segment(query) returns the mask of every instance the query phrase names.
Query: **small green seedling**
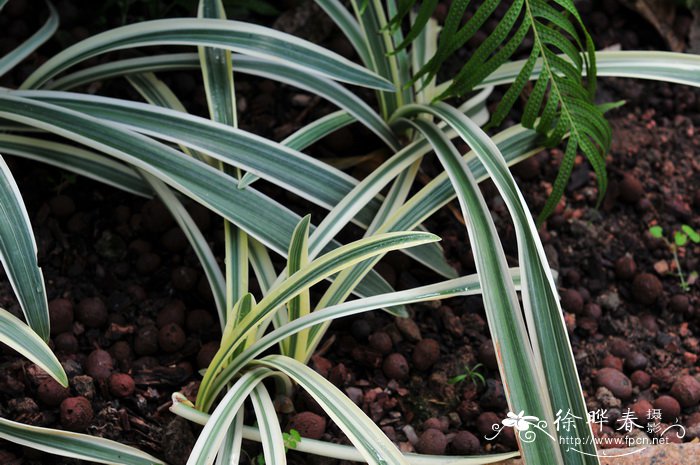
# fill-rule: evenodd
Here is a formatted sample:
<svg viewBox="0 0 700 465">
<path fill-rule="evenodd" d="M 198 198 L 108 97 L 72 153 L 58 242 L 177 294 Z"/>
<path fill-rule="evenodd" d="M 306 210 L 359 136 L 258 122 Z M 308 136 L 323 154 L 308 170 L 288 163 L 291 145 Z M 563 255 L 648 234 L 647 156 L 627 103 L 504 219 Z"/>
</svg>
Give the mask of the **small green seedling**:
<svg viewBox="0 0 700 465">
<path fill-rule="evenodd" d="M 680 248 L 684 247 L 690 242 L 697 244 L 700 243 L 700 234 L 689 225 L 683 224 L 680 230 L 673 231 L 672 240 L 669 240 L 664 234 L 663 228 L 657 225 L 650 227 L 648 232 L 654 237 L 664 241 L 672 253 L 678 272 L 677 274 L 680 280 L 680 287 L 686 292 L 690 290 L 690 285 L 686 279 L 681 267 L 678 252 Z M 690 275 L 692 277 L 697 277 L 697 271 L 693 271 Z"/>
<path fill-rule="evenodd" d="M 285 452 L 291 449 L 296 449 L 297 445 L 301 440 L 301 436 L 299 432 L 294 429 L 290 429 L 289 433 L 283 432 L 282 435 L 284 442 L 285 448 Z M 256 465 L 265 465 L 265 459 L 263 454 L 260 454 L 255 457 L 255 461 Z"/>
<path fill-rule="evenodd" d="M 470 368 L 469 365 L 465 366 L 465 372 L 452 378 L 447 382 L 450 384 L 457 384 L 462 382 L 468 379 L 476 386 L 480 381 L 484 385 L 486 384 L 484 376 L 477 370 L 483 365 L 479 363 Z"/>
</svg>

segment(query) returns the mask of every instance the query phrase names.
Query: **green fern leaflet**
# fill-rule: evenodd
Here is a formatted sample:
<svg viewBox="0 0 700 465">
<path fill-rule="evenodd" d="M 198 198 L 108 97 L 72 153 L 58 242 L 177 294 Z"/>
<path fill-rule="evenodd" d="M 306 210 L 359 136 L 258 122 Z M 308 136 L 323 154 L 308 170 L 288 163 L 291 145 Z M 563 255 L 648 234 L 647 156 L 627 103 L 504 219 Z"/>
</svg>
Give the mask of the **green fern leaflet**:
<svg viewBox="0 0 700 465">
<path fill-rule="evenodd" d="M 487 39 L 480 44 L 449 86 L 437 99 L 463 95 L 473 89 L 500 66 L 510 59 L 529 35 L 533 39 L 529 56 L 513 83 L 507 90 L 492 117 L 490 126 L 499 125 L 505 119 L 532 76 L 539 76 L 527 99 L 522 118 L 522 124 L 543 134 L 549 147 L 556 146 L 568 133 L 568 139 L 558 174 L 551 193 L 540 216 L 541 221 L 552 213 L 563 193 L 573 168 L 577 152 L 582 152 L 590 162 L 598 178 L 600 203 L 607 187 L 605 157 L 611 141 L 611 129 L 604 115 L 604 108 L 595 105 L 596 73 L 594 45 L 576 9 L 572 0 L 514 0 Z M 416 75 L 411 85 L 423 77 L 433 78 L 446 59 L 466 44 L 493 14 L 501 2 L 497 0 L 484 0 L 466 23 L 462 25 L 462 19 L 469 5 L 470 0 L 454 0 L 448 12 L 435 55 Z M 392 19 L 392 25 L 398 25 L 417 0 L 399 0 L 398 16 Z M 426 7 L 433 2 L 422 2 L 415 27 L 423 27 Z M 409 45 L 404 42 L 399 48 Z"/>
</svg>

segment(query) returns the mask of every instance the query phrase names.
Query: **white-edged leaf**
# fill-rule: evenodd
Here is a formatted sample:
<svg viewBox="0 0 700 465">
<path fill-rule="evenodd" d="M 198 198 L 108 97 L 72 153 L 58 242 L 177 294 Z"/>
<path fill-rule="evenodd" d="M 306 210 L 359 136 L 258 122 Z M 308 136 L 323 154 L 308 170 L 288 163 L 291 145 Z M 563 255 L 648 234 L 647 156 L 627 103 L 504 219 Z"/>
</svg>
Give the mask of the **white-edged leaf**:
<svg viewBox="0 0 700 465">
<path fill-rule="evenodd" d="M 390 91 L 394 88 L 389 82 L 356 64 L 319 46 L 285 33 L 257 25 L 231 20 L 181 18 L 146 21 L 117 28 L 88 38 L 64 50 L 51 58 L 28 77 L 22 85 L 22 89 L 37 88 L 68 68 L 95 56 L 115 50 L 145 46 L 164 45 L 183 45 L 217 47 L 245 54 L 282 60 L 300 69 L 305 69 L 347 83 Z"/>
<path fill-rule="evenodd" d="M 258 384 L 250 395 L 258 425 L 258 430 L 260 431 L 264 457 L 266 465 L 286 465 L 286 455 L 285 444 L 281 428 L 274 405 L 266 388 L 263 384 Z"/>
<path fill-rule="evenodd" d="M 1 308 L 0 309 L 0 341 L 21 354 L 33 362 L 49 374 L 59 383 L 64 386 L 68 387 L 68 378 L 61 364 L 49 347 L 33 330 L 12 314 Z"/>
<path fill-rule="evenodd" d="M 0 76 L 4 75 L 11 70 L 18 64 L 32 53 L 50 38 L 57 30 L 59 23 L 59 15 L 51 2 L 45 1 L 49 11 L 49 17 L 41 28 L 21 44 L 5 55 L 0 60 Z"/>
<path fill-rule="evenodd" d="M 272 355 L 254 363 L 280 371 L 291 378 L 310 394 L 348 438 L 359 451 L 365 461 L 372 465 L 404 465 L 408 463 L 396 447 L 370 418 L 342 392 L 327 380 L 307 366 L 291 358 L 279 355 Z"/>
<path fill-rule="evenodd" d="M 153 192 L 133 168 L 116 161 L 93 152 L 79 147 L 47 140 L 37 137 L 29 137 L 17 135 L 0 133 L 0 153 L 17 156 L 41 162 L 97 181 L 136 195 L 149 198 L 153 196 Z"/>
<path fill-rule="evenodd" d="M 29 218 L 17 185 L 4 159 L 0 155 L 0 259 L 25 316 L 27 322 L 32 329 L 41 339 L 48 341 L 50 330 L 49 313 L 44 280 L 37 259 L 37 248 Z"/>
<path fill-rule="evenodd" d="M 0 438 L 25 446 L 61 456 L 94 462 L 109 464 L 128 465 L 166 465 L 164 462 L 135 448 L 124 445 L 117 442 L 98 437 L 55 429 L 32 426 L 0 418 Z"/>
</svg>

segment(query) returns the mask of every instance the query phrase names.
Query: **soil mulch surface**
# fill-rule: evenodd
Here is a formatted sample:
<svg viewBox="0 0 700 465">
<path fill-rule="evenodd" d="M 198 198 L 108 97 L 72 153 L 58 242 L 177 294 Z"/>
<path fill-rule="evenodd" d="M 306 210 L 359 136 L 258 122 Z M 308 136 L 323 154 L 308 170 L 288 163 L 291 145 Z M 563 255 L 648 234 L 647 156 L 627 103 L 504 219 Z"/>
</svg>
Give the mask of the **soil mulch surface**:
<svg viewBox="0 0 700 465">
<path fill-rule="evenodd" d="M 175 465 L 183 463 L 200 429 L 168 413 L 171 392 L 196 393 L 199 369 L 206 367 L 216 349 L 220 335 L 212 299 L 195 256 L 183 234 L 160 202 L 133 197 L 89 180 L 62 175 L 44 165 L 8 158 L 30 212 L 49 296 L 52 321 L 52 343 L 70 378 L 70 389 L 63 389 L 30 363 L 4 347 L 0 359 L 0 416 L 29 424 L 85 432 L 139 447 Z M 606 409 L 608 420 L 599 435 L 621 441 L 618 420 L 629 407 L 641 419 L 650 408 L 661 410 L 664 424 L 681 423 L 687 430 L 685 442 L 700 436 L 700 376 L 697 371 L 700 294 L 691 272 L 699 269 L 700 247 L 691 244 L 680 251 L 680 266 L 691 284 L 688 291 L 681 289 L 677 266 L 667 243 L 648 234 L 649 226 L 660 225 L 669 237 L 684 224 L 700 229 L 700 163 L 694 156 L 700 143 L 700 93 L 687 87 L 605 78 L 600 93 L 605 100 L 626 99 L 627 105 L 610 113 L 615 140 L 608 160 L 610 184 L 602 205 L 596 209 L 597 186 L 589 164 L 578 159 L 563 203 L 540 230 L 547 254 L 558 275 L 563 308 L 589 410 Z M 508 412 L 480 297 L 470 297 L 410 307 L 411 318 L 399 320 L 379 311 L 335 322 L 311 364 L 364 410 L 402 450 L 434 454 L 478 454 L 516 450 L 513 429 L 505 429 L 494 442 L 484 439 Z M 269 81 L 241 79 L 237 86 L 249 111 L 242 111 L 242 127 L 279 139 L 328 109 L 322 102 Z M 276 399 L 284 425 L 298 430 L 305 436 L 343 443 L 348 440 L 309 396 L 300 391 L 291 399 Z M 539 212 L 555 178 L 562 151 L 546 150 L 513 168 L 533 212 Z M 476 272 L 463 225 L 454 208 L 438 213 L 427 226 L 442 236 L 446 255 L 461 275 Z M 394 252 L 377 268 L 393 286 L 402 289 L 437 281 L 438 277 Z M 481 187 L 495 218 L 511 265 L 517 264 L 517 245 L 507 211 L 491 182 Z M 0 443 L 0 464 L 76 464 L 76 460 L 57 458 L 4 442 Z M 223 248 L 223 229 L 218 219 L 193 203 L 187 207 L 219 256 Z M 595 15 L 592 33 L 636 47 L 643 40 L 633 33 L 636 19 L 623 24 L 619 38 Z M 332 155 L 366 137 L 357 131 L 344 131 L 312 150 L 321 155 Z M 0 307 L 21 314 L 7 279 L 0 280 Z M 167 77 L 174 88 L 194 96 L 202 91 L 183 73 Z M 290 451 L 291 463 L 333 463 Z M 437 161 L 427 156 L 424 172 L 437 173 Z M 254 458 L 261 449 L 246 441 L 246 457 Z M 290 198 L 293 209 L 306 213 L 310 207 Z M 279 191 L 260 182 L 261 189 L 279 195 Z"/>
</svg>

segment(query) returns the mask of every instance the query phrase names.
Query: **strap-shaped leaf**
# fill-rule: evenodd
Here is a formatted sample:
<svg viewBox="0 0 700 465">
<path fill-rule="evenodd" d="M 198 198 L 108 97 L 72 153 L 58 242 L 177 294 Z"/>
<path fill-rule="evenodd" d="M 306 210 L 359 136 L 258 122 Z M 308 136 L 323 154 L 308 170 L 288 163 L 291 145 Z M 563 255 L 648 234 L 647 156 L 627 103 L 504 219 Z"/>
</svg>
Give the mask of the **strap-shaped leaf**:
<svg viewBox="0 0 700 465">
<path fill-rule="evenodd" d="M 273 355 L 264 358 L 256 364 L 280 371 L 291 378 L 310 394 L 319 404 L 334 422 L 346 435 L 367 462 L 372 465 L 404 465 L 408 463 L 396 447 L 370 418 L 341 391 L 309 367 L 291 358 L 279 355 Z"/>
<path fill-rule="evenodd" d="M 463 457 L 426 455 L 411 453 L 403 454 L 408 465 L 480 465 L 500 463 L 505 460 L 518 456 L 518 452 L 509 452 L 476 456 L 467 456 Z M 354 446 L 342 445 L 313 439 L 303 438 L 296 446 L 296 451 L 341 460 L 347 460 L 355 462 L 363 462 L 363 456 Z M 170 409 L 173 413 L 197 424 L 205 425 L 211 416 L 196 409 L 180 393 L 174 393 L 173 398 L 173 404 Z M 256 427 L 242 426 L 242 435 L 244 439 L 257 442 L 262 442 L 261 434 Z"/>
<path fill-rule="evenodd" d="M 574 428 L 559 430 L 561 450 L 568 464 L 598 464 L 592 432 L 588 423 L 588 412 L 582 394 L 582 390 L 557 293 L 555 283 L 549 271 L 545 254 L 535 224 L 530 215 L 525 201 L 497 147 L 482 130 L 459 111 L 443 103 L 438 103 L 433 106 L 405 106 L 397 116 L 408 116 L 422 112 L 434 115 L 447 122 L 474 151 L 488 171 L 502 195 L 512 215 L 519 246 L 519 261 L 522 271 L 522 298 L 529 331 L 537 361 L 542 367 L 554 411 L 573 412 Z M 576 451 L 565 445 L 575 440 L 582 442 Z"/>
<path fill-rule="evenodd" d="M 513 284 L 508 272 L 505 256 L 492 219 L 482 195 L 470 170 L 455 148 L 435 125 L 421 119 L 403 121 L 421 131 L 430 142 L 444 167 L 456 192 L 465 220 L 476 267 L 481 284 L 485 310 L 498 357 L 499 369 L 511 411 L 525 412 L 547 422 L 545 429 L 551 434 L 554 413 L 544 385 L 544 377 L 533 354 L 532 348 Z M 547 441 L 535 443 L 520 442 L 525 461 L 533 463 L 563 464 L 558 445 Z"/>
<path fill-rule="evenodd" d="M 295 230 L 290 245 L 288 256 L 287 272 L 289 277 L 309 264 L 308 244 L 309 240 L 309 228 L 310 216 L 305 216 Z M 298 295 L 290 300 L 288 304 L 288 320 L 293 321 L 309 313 L 311 304 L 309 291 L 307 288 Z M 297 359 L 303 359 L 308 337 L 307 333 L 303 331 L 289 338 L 286 354 Z"/>
<path fill-rule="evenodd" d="M 63 386 L 68 386 L 68 379 L 61 364 L 46 343 L 29 327 L 13 315 L 5 310 L 0 308 L 0 341 L 21 354 L 36 364 L 50 375 Z"/>
<path fill-rule="evenodd" d="M 55 429 L 32 426 L 0 418 L 0 437 L 11 442 L 53 454 L 92 462 L 123 465 L 166 465 L 162 461 L 135 448 L 124 445 L 117 442 L 94 436 Z"/>
<path fill-rule="evenodd" d="M 41 162 L 97 181 L 139 196 L 152 198 L 153 192 L 134 169 L 121 163 L 76 146 L 45 140 L 40 138 L 0 133 L 0 153 L 17 156 Z"/>
<path fill-rule="evenodd" d="M 47 341 L 49 337 L 49 312 L 44 281 L 37 260 L 37 247 L 34 238 L 30 221 L 18 187 L 4 159 L 0 155 L 0 259 L 29 325 L 43 340 Z"/>
<path fill-rule="evenodd" d="M 57 30 L 59 23 L 59 15 L 51 2 L 45 1 L 49 11 L 49 16 L 44 25 L 36 32 L 22 43 L 0 59 L 0 76 L 4 75 L 11 70 L 18 64 L 27 57 L 49 39 Z"/>
<path fill-rule="evenodd" d="M 26 79 L 21 88 L 26 89 L 40 87 L 55 76 L 72 66 L 95 56 L 115 50 L 144 46 L 165 45 L 184 45 L 217 47 L 241 53 L 281 60 L 300 69 L 306 69 L 342 82 L 390 91 L 394 88 L 387 80 L 348 60 L 319 46 L 282 32 L 253 24 L 229 20 L 180 18 L 147 21 L 121 27 L 88 38 L 64 50 L 47 61 Z"/>
<path fill-rule="evenodd" d="M 430 233 L 414 232 L 397 232 L 399 233 L 378 234 L 340 247 L 314 260 L 274 288 L 240 321 L 232 328 L 230 334 L 225 332 L 226 339 L 234 342 L 230 344 L 222 344 L 220 349 L 221 357 L 215 357 L 216 363 L 212 362 L 206 372 L 199 389 L 197 401 L 198 407 L 204 411 L 208 411 L 219 392 L 211 387 L 214 381 L 224 367 L 226 359 L 233 355 L 248 335 L 255 331 L 257 326 L 270 318 L 272 313 L 297 295 L 325 278 L 366 259 L 392 251 L 436 241 L 438 237 Z"/>
<path fill-rule="evenodd" d="M 269 393 L 263 384 L 258 384 L 255 389 L 251 392 L 251 402 L 253 406 L 261 436 L 261 441 L 265 463 L 271 465 L 286 465 L 286 449 L 281 427 L 278 420 L 276 410 Z"/>
</svg>

